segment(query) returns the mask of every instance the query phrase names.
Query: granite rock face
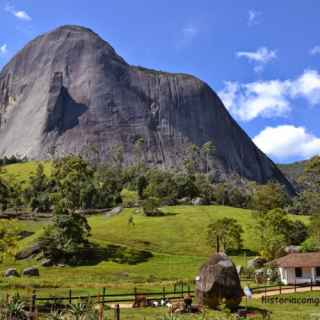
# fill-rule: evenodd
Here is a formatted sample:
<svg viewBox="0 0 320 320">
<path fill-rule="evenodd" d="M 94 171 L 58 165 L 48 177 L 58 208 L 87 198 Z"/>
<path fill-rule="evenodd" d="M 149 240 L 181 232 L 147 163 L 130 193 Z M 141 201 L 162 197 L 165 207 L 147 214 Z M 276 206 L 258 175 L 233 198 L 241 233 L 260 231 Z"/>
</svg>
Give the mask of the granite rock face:
<svg viewBox="0 0 320 320">
<path fill-rule="evenodd" d="M 44 159 L 53 154 L 60 156 L 72 153 L 79 154 L 91 145 L 96 145 L 102 159 L 107 159 L 115 146 L 122 145 L 124 149 L 124 157 L 126 164 L 134 161 L 134 144 L 140 138 L 144 140 L 143 153 L 146 162 L 169 167 L 176 167 L 180 165 L 186 148 L 191 143 L 201 145 L 212 140 L 216 148 L 217 161 L 225 172 L 236 172 L 242 176 L 260 182 L 265 182 L 271 178 L 288 185 L 287 181 L 273 163 L 253 144 L 251 140 L 231 117 L 216 94 L 207 84 L 192 76 L 184 74 L 174 74 L 130 66 L 118 55 L 112 47 L 91 30 L 76 26 L 64 26 L 40 36 L 29 43 L 4 67 L 0 74 L 0 157 L 14 155 L 26 156 L 31 159 Z"/>
</svg>

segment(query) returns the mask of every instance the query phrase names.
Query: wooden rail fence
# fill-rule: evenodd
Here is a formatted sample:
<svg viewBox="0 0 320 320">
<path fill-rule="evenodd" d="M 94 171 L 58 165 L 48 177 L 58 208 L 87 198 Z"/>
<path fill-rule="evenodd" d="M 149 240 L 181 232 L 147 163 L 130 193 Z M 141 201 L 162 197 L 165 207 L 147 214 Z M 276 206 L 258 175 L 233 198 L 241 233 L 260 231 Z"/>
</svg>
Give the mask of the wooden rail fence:
<svg viewBox="0 0 320 320">
<path fill-rule="evenodd" d="M 132 292 L 126 293 L 112 293 L 108 294 L 107 289 L 103 288 L 101 293 L 94 295 L 73 295 L 71 288 L 66 296 L 38 297 L 35 290 L 32 295 L 29 308 L 29 320 L 38 320 L 38 311 L 43 312 L 49 312 L 55 308 L 62 309 L 73 303 L 73 301 L 94 301 L 95 304 L 100 305 L 100 314 L 103 314 L 106 305 L 110 304 L 114 304 L 113 308 L 114 310 L 114 320 L 120 320 L 120 303 L 133 303 L 137 296 L 143 296 L 148 300 L 160 301 L 162 299 L 175 300 L 182 299 L 186 293 L 194 297 L 194 291 L 189 284 L 185 285 L 181 284 L 180 287 L 174 286 L 173 290 L 166 290 L 169 288 L 163 287 L 162 290 L 151 292 L 141 292 L 135 287 Z M 252 294 L 262 294 L 267 295 L 267 293 L 272 292 L 275 294 L 286 294 L 286 290 L 292 290 L 296 293 L 298 288 L 304 288 L 309 287 L 311 292 L 316 285 L 320 287 L 318 283 L 309 282 L 308 283 L 289 285 L 268 285 L 251 288 Z"/>
</svg>

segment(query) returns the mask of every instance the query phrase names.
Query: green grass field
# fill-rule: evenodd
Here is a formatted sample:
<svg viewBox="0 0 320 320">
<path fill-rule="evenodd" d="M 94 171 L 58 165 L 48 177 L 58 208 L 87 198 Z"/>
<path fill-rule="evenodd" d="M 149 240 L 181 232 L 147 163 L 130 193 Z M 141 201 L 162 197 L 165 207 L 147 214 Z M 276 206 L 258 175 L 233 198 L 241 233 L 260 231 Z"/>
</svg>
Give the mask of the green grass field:
<svg viewBox="0 0 320 320">
<path fill-rule="evenodd" d="M 51 161 L 29 161 L 31 162 L 26 162 L 7 165 L 2 167 L 3 171 L 0 175 L 6 178 L 12 177 L 23 184 L 27 183 L 30 176 L 34 174 L 35 174 L 38 164 L 43 164 L 45 174 L 49 176 L 51 172 L 52 168 L 52 164 Z"/>
<path fill-rule="evenodd" d="M 0 287 L 10 289 L 24 289 L 41 288 L 40 295 L 46 295 L 52 292 L 54 288 L 58 292 L 65 292 L 69 288 L 82 292 L 87 291 L 94 292 L 103 287 L 126 290 L 135 286 L 143 288 L 154 287 L 160 287 L 164 284 L 168 285 L 179 280 L 189 281 L 194 279 L 201 264 L 205 262 L 212 251 L 206 242 L 206 232 L 207 226 L 211 221 L 224 217 L 232 217 L 238 220 L 244 228 L 244 247 L 252 251 L 256 250 L 252 225 L 251 211 L 227 207 L 217 206 L 175 206 L 163 208 L 167 215 L 162 217 L 146 217 L 140 213 L 136 213 L 136 209 L 125 209 L 120 215 L 109 218 L 103 215 L 92 216 L 88 219 L 92 229 L 90 241 L 104 247 L 110 244 L 115 244 L 138 250 L 146 250 L 153 253 L 153 257 L 147 261 L 133 265 L 118 263 L 111 261 L 103 261 L 94 265 L 75 267 L 56 267 L 46 268 L 40 267 L 41 277 L 34 279 L 27 278 L 15 279 L 2 279 Z M 34 235 L 21 241 L 20 248 L 30 245 L 42 231 L 46 222 L 19 222 L 20 230 L 26 230 L 37 231 Z M 34 265 L 38 266 L 39 262 L 34 260 L 15 261 L 9 261 L 2 265 L 2 271 L 10 266 L 14 266 L 21 270 L 25 267 Z M 245 264 L 250 257 L 241 255 L 231 257 L 236 264 Z M 129 216 L 134 216 L 134 226 L 128 224 Z M 298 218 L 307 221 L 305 217 Z"/>
<path fill-rule="evenodd" d="M 256 252 L 255 233 L 251 211 L 242 209 L 220 206 L 174 206 L 161 208 L 167 214 L 162 217 L 146 217 L 136 209 L 125 209 L 120 215 L 109 218 L 104 215 L 89 216 L 89 223 L 92 229 L 90 241 L 102 247 L 112 244 L 122 246 L 130 250 L 144 250 L 152 252 L 153 256 L 144 262 L 133 265 L 111 261 L 102 261 L 92 265 L 73 267 L 52 267 L 48 268 L 40 267 L 40 262 L 35 259 L 30 259 L 22 261 L 5 261 L 0 268 L 2 272 L 9 267 L 15 267 L 20 271 L 29 266 L 37 266 L 40 270 L 40 278 L 28 278 L 24 277 L 13 279 L 0 278 L 0 289 L 2 294 L 9 292 L 18 292 L 25 296 L 31 296 L 32 290 L 36 288 L 38 296 L 67 296 L 70 288 L 76 295 L 97 294 L 105 286 L 109 293 L 118 292 L 132 292 L 135 286 L 140 291 L 159 290 L 164 286 L 168 289 L 173 288 L 173 284 L 177 281 L 190 281 L 194 279 L 200 267 L 212 252 L 206 240 L 208 224 L 217 219 L 225 217 L 237 219 L 244 229 L 244 248 L 252 252 Z M 251 307 L 271 310 L 274 314 L 272 319 L 311 319 L 309 315 L 317 312 L 319 307 L 312 305 L 292 305 L 289 309 L 287 305 L 264 305 L 258 299 L 247 303 Z M 32 236 L 20 241 L 19 249 L 26 247 L 33 243 L 50 221 L 17 221 L 18 229 L 35 232 Z M 5 166 L 4 176 L 14 176 L 20 181 L 25 183 L 30 175 L 35 172 L 37 162 Z M 166 310 L 160 309 L 146 309 L 144 310 L 123 310 L 121 319 L 156 319 L 166 314 Z M 236 265 L 245 265 L 249 257 L 244 254 L 231 256 Z M 135 193 L 124 191 L 122 194 L 126 201 L 135 201 Z M 45 171 L 49 176 L 51 168 L 50 162 L 45 162 Z M 302 216 L 292 216 L 291 219 L 300 219 L 307 223 L 309 218 Z M 212 319 L 221 313 L 212 312 Z M 127 223 L 132 216 L 134 224 Z M 180 319 L 194 319 L 187 316 Z"/>
</svg>

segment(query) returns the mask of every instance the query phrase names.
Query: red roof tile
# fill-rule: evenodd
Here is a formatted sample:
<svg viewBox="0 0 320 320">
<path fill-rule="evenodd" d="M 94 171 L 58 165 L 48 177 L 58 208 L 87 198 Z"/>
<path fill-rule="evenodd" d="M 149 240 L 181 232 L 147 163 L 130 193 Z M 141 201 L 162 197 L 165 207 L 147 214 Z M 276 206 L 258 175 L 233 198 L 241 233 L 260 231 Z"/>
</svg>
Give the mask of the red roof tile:
<svg viewBox="0 0 320 320">
<path fill-rule="evenodd" d="M 271 262 L 272 265 L 275 265 L 279 267 L 320 267 L 320 252 L 313 252 L 309 253 L 292 253 L 280 258 L 276 259 Z"/>
</svg>

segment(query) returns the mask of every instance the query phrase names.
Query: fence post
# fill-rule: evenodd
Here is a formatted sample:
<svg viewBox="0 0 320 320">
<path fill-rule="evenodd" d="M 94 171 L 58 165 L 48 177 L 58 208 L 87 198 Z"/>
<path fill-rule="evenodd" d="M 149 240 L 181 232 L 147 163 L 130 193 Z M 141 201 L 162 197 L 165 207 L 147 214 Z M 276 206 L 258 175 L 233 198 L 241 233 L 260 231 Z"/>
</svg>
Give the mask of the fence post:
<svg viewBox="0 0 320 320">
<path fill-rule="evenodd" d="M 310 287 L 310 291 L 313 291 L 313 282 L 311 278 Z"/>
<path fill-rule="evenodd" d="M 163 297 L 164 300 L 166 297 L 165 287 L 164 286 L 162 291 Z"/>
<path fill-rule="evenodd" d="M 294 291 L 295 293 L 296 291 L 296 280 L 295 278 Z"/>
<path fill-rule="evenodd" d="M 36 293 L 34 289 L 32 296 L 31 309 L 32 319 L 36 319 L 36 317 L 34 316 L 36 308 Z"/>
<path fill-rule="evenodd" d="M 69 293 L 69 303 L 71 306 L 72 300 L 72 291 L 70 288 Z"/>
<path fill-rule="evenodd" d="M 103 307 L 105 304 L 105 299 L 106 293 L 106 289 L 104 286 L 102 293 L 102 301 Z"/>
<path fill-rule="evenodd" d="M 267 289 L 265 284 L 264 291 L 265 297 L 267 294 Z"/>
<path fill-rule="evenodd" d="M 115 318 L 114 316 L 115 319 L 113 320 L 120 320 L 120 306 L 121 305 L 117 304 L 115 306 Z"/>
<path fill-rule="evenodd" d="M 176 283 L 174 283 L 174 294 L 176 294 Z"/>
<path fill-rule="evenodd" d="M 280 290 L 280 296 L 282 293 L 282 283 L 280 281 L 279 292 Z"/>
<path fill-rule="evenodd" d="M 137 295 L 137 289 L 138 288 L 134 287 L 134 297 L 136 301 Z"/>
</svg>

